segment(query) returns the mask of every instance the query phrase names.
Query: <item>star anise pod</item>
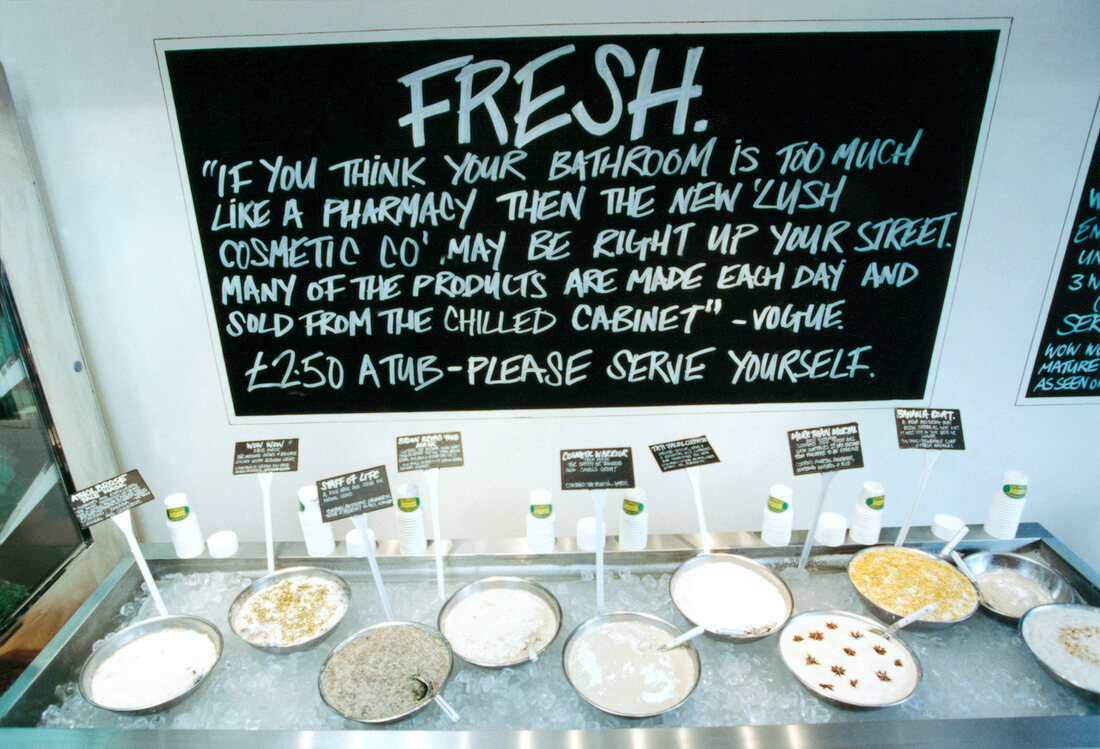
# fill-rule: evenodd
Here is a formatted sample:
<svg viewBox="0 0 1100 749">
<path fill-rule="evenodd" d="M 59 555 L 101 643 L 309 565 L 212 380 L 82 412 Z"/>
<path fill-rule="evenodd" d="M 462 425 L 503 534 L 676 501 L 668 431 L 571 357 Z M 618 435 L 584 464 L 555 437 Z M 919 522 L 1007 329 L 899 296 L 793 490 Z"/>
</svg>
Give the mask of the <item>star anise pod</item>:
<svg viewBox="0 0 1100 749">
<path fill-rule="evenodd" d="M 819 687 L 820 687 L 824 690 L 834 691 L 833 690 L 833 684 L 819 683 Z"/>
<path fill-rule="evenodd" d="M 845 671 L 844 667 L 837 665 L 831 666 L 831 671 L 835 674 L 839 676 L 844 675 Z"/>
<path fill-rule="evenodd" d="M 873 645 L 873 649 L 877 654 L 881 655 L 885 655 L 886 650 L 883 646 L 879 645 Z"/>
<path fill-rule="evenodd" d="M 892 681 L 889 675 L 884 671 L 876 671 L 875 674 L 879 679 L 879 680 L 884 682 L 888 682 Z"/>
<path fill-rule="evenodd" d="M 853 649 L 849 648 L 845 647 L 847 648 L 843 648 L 843 652 L 849 656 L 855 656 L 857 652 Z"/>
<path fill-rule="evenodd" d="M 806 665 L 819 665 L 820 662 L 815 658 L 811 655 L 809 653 L 806 657 Z"/>
<path fill-rule="evenodd" d="M 824 636 L 822 632 L 816 631 L 810 632 L 808 636 L 812 639 L 819 641 L 823 640 Z"/>
</svg>

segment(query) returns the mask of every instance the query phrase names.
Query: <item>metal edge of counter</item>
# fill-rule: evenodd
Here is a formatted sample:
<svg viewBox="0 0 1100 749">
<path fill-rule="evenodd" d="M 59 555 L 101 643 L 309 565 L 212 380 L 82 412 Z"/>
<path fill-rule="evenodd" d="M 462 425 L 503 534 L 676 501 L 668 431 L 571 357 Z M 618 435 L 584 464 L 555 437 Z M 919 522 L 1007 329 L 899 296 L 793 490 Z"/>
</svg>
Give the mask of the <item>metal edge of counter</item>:
<svg viewBox="0 0 1100 749">
<path fill-rule="evenodd" d="M 1100 716 L 999 718 L 928 721 L 886 721 L 866 723 L 687 728 L 503 731 L 384 731 L 380 730 L 308 731 L 145 730 L 117 731 L 82 729 L 4 729 L 3 738 L 8 749 L 40 748 L 61 749 L 142 749 L 152 746 L 169 749 L 203 746 L 221 749 L 339 749 L 361 749 L 368 746 L 389 749 L 443 749 L 450 746 L 465 749 L 499 749 L 506 746 L 527 749 L 553 749 L 597 746 L 606 749 L 758 749 L 762 747 L 800 749 L 858 749 L 865 747 L 965 747 L 969 749 L 1010 749 L 1015 746 L 1036 749 L 1071 749 L 1097 746 L 1100 741 Z"/>
<path fill-rule="evenodd" d="M 54 747 L 176 747 L 205 746 L 273 749 L 370 746 L 416 749 L 458 746 L 468 749 L 511 747 L 522 749 L 592 746 L 629 749 L 708 747 L 793 747 L 952 746 L 1000 749 L 1008 747 L 1063 748 L 1100 746 L 1100 714 L 1088 716 L 1043 716 L 998 719 L 912 720 L 760 726 L 578 730 L 390 731 L 360 730 L 324 731 L 142 730 L 120 731 L 96 729 L 0 728 L 0 742 L 11 749 Z M 29 692 L 50 688 L 48 670 L 60 650 L 83 636 L 89 648 L 95 634 L 81 632 L 86 621 L 102 606 L 121 605 L 138 580 L 128 587 L 120 584 L 124 578 L 138 575 L 131 559 L 123 559 L 25 672 L 0 699 L 0 726 L 32 722 L 11 711 Z M 467 571 L 481 564 L 500 564 L 505 558 L 532 569 L 539 566 L 539 556 L 528 554 L 523 539 L 475 539 L 447 542 L 450 562 Z M 977 533 L 968 541 L 980 541 L 982 548 L 1007 551 L 1042 542 L 1060 557 L 1066 568 L 1090 587 L 1089 596 L 1095 605 L 1100 576 L 1038 523 L 1021 524 L 1018 538 L 1006 542 Z M 714 550 L 732 549 L 750 556 L 789 552 L 805 539 L 805 532 L 796 532 L 790 547 L 766 547 L 754 533 L 710 534 Z M 699 552 L 698 535 L 653 536 L 646 555 L 668 562 Z M 224 566 L 227 560 L 204 558 L 176 560 L 169 543 L 146 546 L 153 569 L 185 561 L 196 570 Z M 379 548 L 380 561 L 420 569 L 434 565 L 432 553 L 402 559 L 395 543 L 383 542 Z M 592 553 L 577 550 L 574 538 L 559 539 L 554 567 L 560 569 L 584 564 Z M 264 569 L 263 544 L 244 544 L 236 560 L 245 571 Z M 277 548 L 280 561 L 287 564 L 308 560 L 301 543 L 280 543 Z M 913 528 L 907 545 L 933 548 L 942 542 L 924 528 Z M 640 553 L 622 550 L 608 538 L 608 565 L 627 564 Z M 327 557 L 324 566 L 360 566 L 363 560 L 350 557 Z M 881 541 L 889 544 L 896 536 L 896 529 L 884 529 Z M 817 547 L 825 556 L 845 550 Z"/>
</svg>

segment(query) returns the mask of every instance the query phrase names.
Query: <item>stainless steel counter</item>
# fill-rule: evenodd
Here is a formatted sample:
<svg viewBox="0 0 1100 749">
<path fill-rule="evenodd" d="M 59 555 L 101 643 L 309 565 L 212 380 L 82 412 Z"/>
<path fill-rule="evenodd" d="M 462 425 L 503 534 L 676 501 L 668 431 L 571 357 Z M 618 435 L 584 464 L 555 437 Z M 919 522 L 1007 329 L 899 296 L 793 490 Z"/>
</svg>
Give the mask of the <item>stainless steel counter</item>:
<svg viewBox="0 0 1100 749">
<path fill-rule="evenodd" d="M 0 701 L 0 745 L 8 747 L 178 747 L 202 745 L 213 747 L 420 747 L 582 747 L 826 747 L 899 746 L 1036 747 L 1100 747 L 1100 700 L 1082 693 L 1072 713 L 1019 717 L 926 719 L 892 708 L 877 712 L 873 720 L 842 711 L 821 722 L 785 725 L 732 725 L 705 727 L 645 726 L 579 730 L 493 730 L 493 725 L 457 730 L 254 730 L 123 730 L 35 728 L 45 708 L 56 701 L 55 688 L 73 679 L 94 642 L 121 625 L 120 608 L 136 594 L 141 581 L 132 563 L 121 563 Z M 577 551 L 569 539 L 561 539 L 554 555 L 526 555 L 524 540 L 458 541 L 445 545 L 447 570 L 467 578 L 506 572 L 532 577 L 578 575 L 592 564 L 593 555 Z M 963 545 L 964 550 L 1029 550 L 1060 569 L 1092 606 L 1100 604 L 1100 577 L 1037 524 L 1026 524 L 1013 542 L 990 539 L 976 529 Z M 606 564 L 638 574 L 665 572 L 699 551 L 698 536 L 663 536 L 654 538 L 645 552 L 624 552 L 609 539 Z M 259 571 L 265 566 L 262 545 L 246 545 L 240 557 L 230 560 L 172 558 L 170 545 L 147 548 L 154 575 L 229 570 Z M 773 559 L 796 557 L 805 536 L 797 534 L 790 548 L 778 549 L 763 545 L 755 534 L 712 534 L 713 549 L 742 553 L 771 563 Z M 380 564 L 388 578 L 434 577 L 433 556 L 401 557 L 394 542 L 380 547 Z M 281 544 L 276 547 L 280 567 L 313 561 L 338 573 L 364 575 L 365 560 L 337 557 L 308 560 L 301 544 Z M 932 549 L 942 544 L 921 527 L 910 532 L 909 544 Z M 816 550 L 813 563 L 857 550 L 858 546 Z M 887 529 L 881 540 L 891 542 L 895 531 Z M 1066 689 L 1050 679 L 1051 688 Z"/>
</svg>

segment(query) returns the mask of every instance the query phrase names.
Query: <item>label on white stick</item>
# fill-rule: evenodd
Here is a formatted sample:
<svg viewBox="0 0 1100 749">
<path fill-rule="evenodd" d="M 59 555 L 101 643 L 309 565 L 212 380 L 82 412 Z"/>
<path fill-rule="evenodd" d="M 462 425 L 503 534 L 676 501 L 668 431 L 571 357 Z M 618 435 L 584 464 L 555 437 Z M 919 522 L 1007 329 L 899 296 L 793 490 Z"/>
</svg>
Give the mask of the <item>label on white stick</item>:
<svg viewBox="0 0 1100 749">
<path fill-rule="evenodd" d="M 423 470 L 435 468 L 460 467 L 464 465 L 461 435 L 458 431 L 448 433 L 437 433 L 397 437 L 396 441 L 397 453 L 397 470 L 401 472 Z"/>
<path fill-rule="evenodd" d="M 720 462 L 718 457 L 705 436 L 685 439 L 653 445 L 649 448 L 661 471 L 664 472 Z"/>
<path fill-rule="evenodd" d="M 299 439 L 295 438 L 285 439 L 245 441 L 235 443 L 233 475 L 286 472 L 297 472 L 298 466 Z"/>
<path fill-rule="evenodd" d="M 814 473 L 822 473 L 841 470 L 860 468 L 864 466 L 858 424 L 854 423 L 787 431 L 793 471 L 796 476 Z"/>
<path fill-rule="evenodd" d="M 318 497 L 323 522 L 329 522 L 390 507 L 394 504 L 389 487 L 387 474 L 384 465 L 316 481 Z"/>
<path fill-rule="evenodd" d="M 92 486 L 69 496 L 69 503 L 82 526 L 88 527 L 145 503 L 153 499 L 153 494 L 144 481 L 139 472 L 135 469 Z"/>
<path fill-rule="evenodd" d="M 895 408 L 895 417 L 899 449 L 943 449 L 961 450 L 965 449 L 960 413 L 959 409 L 935 409 L 923 408 L 917 409 Z"/>
<path fill-rule="evenodd" d="M 561 486 L 563 490 L 619 488 L 631 488 L 635 487 L 632 452 L 630 447 L 569 450 L 560 450 L 561 474 Z"/>
</svg>

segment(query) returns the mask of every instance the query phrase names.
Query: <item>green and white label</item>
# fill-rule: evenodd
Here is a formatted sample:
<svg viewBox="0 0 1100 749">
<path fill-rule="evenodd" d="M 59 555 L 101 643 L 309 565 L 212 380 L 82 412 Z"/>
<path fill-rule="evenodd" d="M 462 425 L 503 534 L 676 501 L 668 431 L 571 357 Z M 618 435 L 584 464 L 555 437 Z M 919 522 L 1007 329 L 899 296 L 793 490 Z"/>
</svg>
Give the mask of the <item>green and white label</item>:
<svg viewBox="0 0 1100 749">
<path fill-rule="evenodd" d="M 399 511 L 406 512 L 413 512 L 418 509 L 420 505 L 420 501 L 419 497 L 409 497 L 405 498 L 397 498 L 397 504 Z"/>
<path fill-rule="evenodd" d="M 873 496 L 867 497 L 865 501 L 867 506 L 871 509 L 876 510 L 881 510 L 884 506 L 884 494 L 879 496 Z"/>
<path fill-rule="evenodd" d="M 169 520 L 175 522 L 184 520 L 190 513 L 190 510 L 188 506 L 181 506 L 167 509 L 167 516 Z"/>
<path fill-rule="evenodd" d="M 645 507 L 643 503 L 628 499 L 623 499 L 623 510 L 625 514 L 634 516 L 639 515 L 644 511 Z"/>
<path fill-rule="evenodd" d="M 1026 484 L 1021 485 L 1017 484 L 1005 484 L 1003 487 L 1004 494 L 1015 499 L 1021 499 L 1026 496 L 1027 488 Z"/>
<path fill-rule="evenodd" d="M 781 513 L 787 511 L 789 507 L 789 503 L 772 496 L 769 496 L 767 505 L 769 510 L 777 513 Z"/>
</svg>

